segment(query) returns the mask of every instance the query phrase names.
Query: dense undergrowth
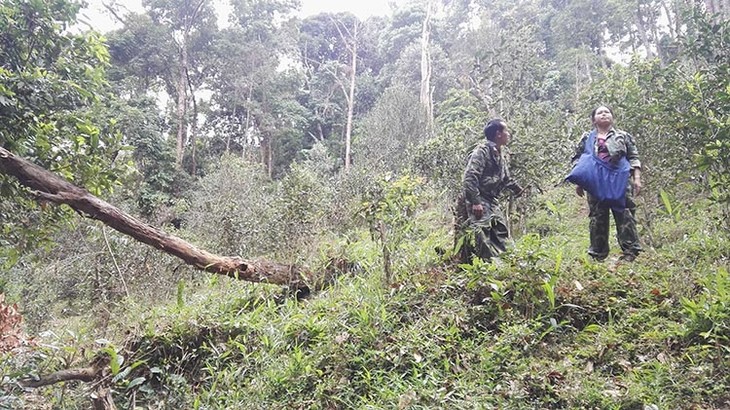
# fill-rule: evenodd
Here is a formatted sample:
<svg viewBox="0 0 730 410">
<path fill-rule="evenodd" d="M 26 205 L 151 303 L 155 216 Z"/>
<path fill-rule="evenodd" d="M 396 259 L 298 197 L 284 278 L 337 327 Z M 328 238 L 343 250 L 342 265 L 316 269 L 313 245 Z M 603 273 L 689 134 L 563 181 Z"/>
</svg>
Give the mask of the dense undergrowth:
<svg viewBox="0 0 730 410">
<path fill-rule="evenodd" d="M 351 231 L 347 236 L 322 241 L 322 246 L 351 262 L 353 269 L 324 290 L 300 301 L 266 285 L 253 285 L 215 277 L 200 282 L 180 281 L 175 296 L 165 303 L 130 297 L 109 320 L 105 339 L 99 341 L 88 316 L 80 315 L 52 324 L 50 330 L 37 336 L 37 347 L 25 354 L 3 357 L 0 408 L 88 408 L 89 386 L 71 382 L 24 393 L 14 382 L 21 376 L 81 365 L 102 349 L 113 357 L 112 370 L 116 402 L 120 408 L 165 409 L 559 409 L 727 409 L 730 405 L 730 235 L 713 219 L 720 211 L 704 199 L 682 207 L 652 206 L 639 215 L 646 250 L 635 263 L 618 263 L 615 248 L 607 262 L 596 263 L 586 257 L 587 222 L 585 205 L 566 188 L 559 188 L 531 199 L 533 211 L 515 230 L 515 246 L 493 263 L 456 264 L 435 249 L 449 249 L 452 239 L 441 210 L 423 208 L 393 254 L 393 278 L 385 284 L 380 245 L 368 231 Z"/>
</svg>

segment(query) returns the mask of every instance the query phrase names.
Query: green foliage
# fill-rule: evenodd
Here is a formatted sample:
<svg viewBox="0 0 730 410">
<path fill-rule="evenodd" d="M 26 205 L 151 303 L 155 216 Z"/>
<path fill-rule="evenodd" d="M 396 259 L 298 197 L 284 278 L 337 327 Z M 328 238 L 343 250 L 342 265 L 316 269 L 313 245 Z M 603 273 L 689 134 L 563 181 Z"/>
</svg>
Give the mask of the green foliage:
<svg viewBox="0 0 730 410">
<path fill-rule="evenodd" d="M 379 240 L 383 249 L 383 258 L 386 283 L 390 283 L 393 274 L 392 265 L 392 260 L 397 254 L 401 244 L 414 231 L 414 215 L 421 202 L 420 191 L 424 182 L 420 179 L 405 175 L 395 179 L 390 175 L 386 175 L 379 182 L 378 186 L 372 191 L 365 194 L 363 203 L 364 217 L 369 224 L 373 236 Z"/>
<path fill-rule="evenodd" d="M 498 329 L 503 323 L 519 318 L 543 322 L 547 333 L 567 323 L 558 323 L 559 318 L 557 309 L 563 307 L 557 304 L 557 286 L 561 273 L 563 257 L 562 251 L 557 251 L 555 255 L 548 255 L 543 242 L 538 235 L 527 235 L 520 238 L 513 251 L 504 254 L 493 264 L 484 262 L 478 259 L 471 264 L 461 265 L 469 279 L 467 286 L 474 294 L 474 303 L 479 307 L 474 310 L 482 317 L 484 329 Z"/>
<path fill-rule="evenodd" d="M 681 209 L 676 202 L 672 201 L 669 193 L 662 189 L 659 191 L 661 202 L 664 208 L 662 212 L 676 221 L 680 220 L 681 214 Z"/>
<path fill-rule="evenodd" d="M 421 143 L 413 151 L 413 157 L 411 161 L 411 168 L 435 185 L 439 190 L 443 190 L 451 200 L 455 200 L 462 188 L 462 178 L 467 156 L 483 138 L 483 127 L 488 119 L 485 113 L 478 109 L 478 101 L 471 95 L 464 91 L 451 90 L 450 94 L 441 102 L 438 108 L 439 114 L 436 122 L 439 126 L 436 135 Z"/>
<path fill-rule="evenodd" d="M 89 191 L 97 195 L 111 190 L 127 170 L 124 161 L 114 162 L 123 144 L 118 122 L 113 118 L 105 117 L 111 97 L 106 86 L 105 71 L 109 64 L 109 55 L 100 36 L 92 32 L 79 35 L 73 34 L 67 29 L 74 22 L 81 4 L 63 0 L 54 2 L 5 2 L 0 5 L 0 34 L 3 46 L 0 52 L 0 145 L 17 155 L 28 159 L 77 184 L 85 186 Z M 71 214 L 66 210 L 53 208 L 49 211 L 41 212 L 31 195 L 9 176 L 0 174 L 0 195 L 3 199 L 0 211 L 3 228 L 12 230 L 13 234 L 6 237 L 10 242 L 7 246 L 16 246 L 23 250 L 30 249 L 49 235 L 58 220 L 67 218 Z"/>
<path fill-rule="evenodd" d="M 387 175 L 380 179 L 379 190 L 368 193 L 363 204 L 365 211 L 364 215 L 367 220 L 372 223 L 382 222 L 393 227 L 401 227 L 411 221 L 416 208 L 420 202 L 418 194 L 419 188 L 423 185 L 423 181 L 417 178 L 407 175 L 402 176 L 397 179 L 390 175 Z"/>
<path fill-rule="evenodd" d="M 199 187 L 192 196 L 189 210 L 182 217 L 185 222 L 185 227 L 196 235 L 204 246 L 217 249 L 219 253 L 252 256 L 266 253 L 278 247 L 282 238 L 281 232 L 277 229 L 280 225 L 274 223 L 278 218 L 276 214 L 276 198 L 272 194 L 273 187 L 259 164 L 252 164 L 233 156 L 224 156 L 220 164 L 201 179 Z"/>
<path fill-rule="evenodd" d="M 320 168 L 324 165 L 313 160 L 302 164 L 296 163 L 292 164 L 290 171 L 280 182 L 277 196 L 281 200 L 275 205 L 283 223 L 283 227 L 289 242 L 306 242 L 322 232 L 327 225 L 327 216 L 329 209 L 329 205 L 333 203 L 332 184 L 333 180 L 330 173 Z"/>
<path fill-rule="evenodd" d="M 686 115 L 686 122 L 702 137 L 696 159 L 701 169 L 709 175 L 709 185 L 714 190 L 713 199 L 725 204 L 730 203 L 730 180 L 727 175 L 730 168 L 728 157 L 730 150 L 730 81 L 728 77 L 730 73 L 730 53 L 720 44 L 726 44 L 730 37 L 730 22 L 723 20 L 713 20 L 710 16 L 696 15 L 690 20 L 693 26 L 687 39 L 686 51 L 697 70 L 687 74 L 685 81 L 685 91 L 687 99 L 695 104 Z"/>
<path fill-rule="evenodd" d="M 694 298 L 682 298 L 682 304 L 683 310 L 689 320 L 686 336 L 690 341 L 697 341 L 702 340 L 704 344 L 723 349 L 725 357 L 730 357 L 730 276 L 726 268 L 720 268 L 714 276 L 709 276 L 701 280 L 702 292 Z"/>
<path fill-rule="evenodd" d="M 426 141 L 429 135 L 427 120 L 423 112 L 419 108 L 418 97 L 404 87 L 396 86 L 388 89 L 381 95 L 373 108 L 363 120 L 353 143 L 353 153 L 355 165 L 375 172 L 399 172 L 405 168 L 413 154 L 414 148 Z"/>
<path fill-rule="evenodd" d="M 78 3 L 62 1 L 52 6 L 41 2 L 21 3 L 16 2 L 4 3 L 0 10 L 0 26 L 5 46 L 0 57 L 0 101 L 3 124 L 0 134 L 2 145 L 19 155 L 31 158 L 69 178 L 76 178 L 93 188 L 110 177 L 100 165 L 110 161 L 109 153 L 118 149 L 118 135 L 106 124 L 92 124 L 93 107 L 100 102 L 99 97 L 104 95 L 104 73 L 109 61 L 109 56 L 101 37 L 94 33 L 79 36 L 63 33 L 62 28 L 73 22 L 79 7 Z M 74 158 L 79 154 L 88 156 L 83 163 Z M 107 184 L 99 188 L 108 188 Z"/>
<path fill-rule="evenodd" d="M 334 160 L 329 156 L 324 146 L 318 145 L 307 154 L 307 158 L 292 165 L 289 173 L 279 181 L 269 180 L 261 166 L 231 155 L 223 157 L 223 162 L 201 179 L 199 188 L 193 193 L 189 209 L 181 216 L 187 231 L 221 253 L 251 256 L 276 254 L 285 259 L 298 257 L 316 250 L 308 247 L 316 245 L 315 238 L 327 229 L 335 226 L 343 219 L 350 219 L 348 199 L 344 193 L 339 193 L 339 200 L 334 199 L 339 181 L 332 173 Z"/>
<path fill-rule="evenodd" d="M 698 156 L 698 163 L 701 169 L 710 173 L 710 179 L 709 183 L 712 189 L 712 198 L 719 202 L 726 203 L 730 202 L 730 192 L 728 188 L 730 184 L 727 171 L 730 167 L 730 163 L 727 159 L 730 155 L 730 142 L 718 139 L 707 144 L 704 148 L 704 152 Z"/>
<path fill-rule="evenodd" d="M 163 119 L 157 111 L 157 106 L 154 100 L 148 97 L 142 97 L 112 102 L 113 110 L 111 114 L 116 118 L 120 128 L 124 130 L 124 142 L 130 146 L 133 151 L 130 156 L 130 160 L 136 172 L 122 183 L 125 194 L 136 198 L 137 209 L 145 216 L 149 217 L 158 216 L 162 221 L 156 223 L 165 223 L 169 221 L 154 214 L 161 214 L 174 205 L 175 201 L 184 196 L 192 181 L 189 175 L 176 167 L 174 145 L 165 137 Z"/>
</svg>

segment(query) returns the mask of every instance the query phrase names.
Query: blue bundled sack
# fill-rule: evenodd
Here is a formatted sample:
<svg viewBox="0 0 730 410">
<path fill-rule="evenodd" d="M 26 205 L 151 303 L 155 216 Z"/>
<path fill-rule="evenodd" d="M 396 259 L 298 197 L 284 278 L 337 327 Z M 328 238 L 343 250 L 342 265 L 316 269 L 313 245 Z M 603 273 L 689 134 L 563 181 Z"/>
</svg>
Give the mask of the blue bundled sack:
<svg viewBox="0 0 730 410">
<path fill-rule="evenodd" d="M 616 165 L 602 160 L 594 153 L 595 139 L 595 131 L 592 131 L 586 143 L 584 151 L 577 163 L 566 178 L 566 180 L 579 186 L 598 200 L 600 204 L 620 210 L 626 209 L 626 191 L 631 167 L 627 159 L 623 156 Z"/>
</svg>

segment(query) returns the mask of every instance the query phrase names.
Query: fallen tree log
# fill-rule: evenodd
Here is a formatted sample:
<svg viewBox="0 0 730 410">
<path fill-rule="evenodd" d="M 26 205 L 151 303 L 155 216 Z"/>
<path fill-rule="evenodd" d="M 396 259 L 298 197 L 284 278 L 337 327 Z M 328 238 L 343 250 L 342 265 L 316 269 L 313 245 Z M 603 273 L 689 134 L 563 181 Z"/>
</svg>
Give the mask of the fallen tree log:
<svg viewBox="0 0 730 410">
<path fill-rule="evenodd" d="M 188 264 L 200 270 L 253 282 L 284 285 L 296 290 L 308 290 L 308 284 L 312 278 L 311 272 L 302 267 L 263 260 L 246 260 L 239 257 L 226 257 L 215 255 L 199 248 L 180 238 L 170 235 L 131 216 L 103 200 L 47 170 L 0 147 L 0 172 L 14 177 L 24 186 L 32 190 L 34 195 L 39 199 L 61 205 L 66 204 L 82 215 L 100 221 L 110 227 L 139 241 L 179 258 Z"/>
<path fill-rule="evenodd" d="M 100 354 L 95 357 L 89 367 L 69 369 L 61 370 L 36 379 L 28 379 L 20 380 L 19 383 L 23 388 L 35 388 L 52 385 L 57 383 L 73 381 L 80 381 L 88 383 L 94 383 L 93 387 L 94 391 L 91 397 L 94 410 L 117 410 L 112 397 L 110 366 L 110 357 L 106 354 Z"/>
<path fill-rule="evenodd" d="M 30 388 L 35 388 L 42 387 L 68 381 L 78 381 L 89 382 L 96 381 L 98 377 L 98 369 L 91 367 L 86 368 L 68 369 L 55 372 L 37 379 L 31 379 L 21 380 L 20 383 L 23 387 Z"/>
</svg>

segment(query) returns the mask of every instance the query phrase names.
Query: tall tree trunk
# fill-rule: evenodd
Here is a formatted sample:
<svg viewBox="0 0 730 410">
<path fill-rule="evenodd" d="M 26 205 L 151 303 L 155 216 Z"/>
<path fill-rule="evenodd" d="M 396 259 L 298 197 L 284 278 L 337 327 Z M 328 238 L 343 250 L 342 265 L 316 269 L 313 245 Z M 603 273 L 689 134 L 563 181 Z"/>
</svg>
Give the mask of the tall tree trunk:
<svg viewBox="0 0 730 410">
<path fill-rule="evenodd" d="M 273 178 L 273 162 L 274 164 L 273 155 L 273 144 L 272 137 L 270 136 L 266 139 L 268 140 L 267 149 L 267 170 L 268 176 L 269 178 Z"/>
<path fill-rule="evenodd" d="M 655 40 L 657 54 L 660 63 L 660 67 L 665 67 L 666 56 L 660 40 L 660 38 L 656 21 L 652 21 L 652 34 Z"/>
<path fill-rule="evenodd" d="M 345 144 L 345 171 L 349 171 L 351 163 L 351 137 L 353 121 L 355 98 L 355 92 L 357 68 L 357 63 L 358 41 L 357 36 L 359 23 L 354 23 L 354 32 L 351 39 L 351 45 L 350 49 L 352 56 L 350 69 L 349 90 L 347 98 L 348 110 L 346 123 Z"/>
<path fill-rule="evenodd" d="M 432 0 L 427 0 L 426 13 L 422 27 L 421 48 L 421 73 L 420 102 L 426 113 L 429 126 L 430 129 L 433 124 L 433 102 L 430 82 L 432 74 L 432 66 L 430 50 L 430 39 L 431 21 L 433 10 L 433 4 Z"/>
<path fill-rule="evenodd" d="M 193 107 L 192 130 L 191 128 L 190 142 L 192 147 L 191 160 L 191 175 L 196 175 L 197 171 L 197 167 L 196 152 L 197 154 L 196 146 L 197 124 L 197 106 L 194 95 L 192 97 Z"/>
<path fill-rule="evenodd" d="M 187 64 L 188 56 L 187 54 L 186 35 L 184 35 L 180 47 L 180 69 L 177 87 L 177 117 L 178 123 L 176 153 L 176 164 L 179 169 L 182 169 L 187 123 L 186 119 L 187 111 Z"/>
<path fill-rule="evenodd" d="M 260 148 L 260 158 L 261 164 L 266 168 L 267 176 L 271 177 L 270 156 L 269 152 L 270 148 L 270 137 L 263 131 L 261 131 Z"/>
<path fill-rule="evenodd" d="M 649 40 L 648 32 L 645 23 L 642 10 L 641 9 L 641 2 L 638 2 L 637 6 L 636 15 L 637 29 L 643 45 L 646 50 L 646 54 L 648 59 L 654 58 L 654 53 L 652 49 L 651 43 Z"/>
<path fill-rule="evenodd" d="M 251 110 L 252 112 L 251 105 L 252 101 L 253 85 L 249 83 L 249 88 L 246 103 L 246 117 L 244 127 L 244 135 L 246 139 L 248 139 L 249 131 L 251 124 Z M 246 150 L 242 148 L 242 152 L 241 154 L 242 158 L 245 157 Z M 247 144 L 250 141 L 245 141 L 243 145 Z"/>
<path fill-rule="evenodd" d="M 177 111 L 178 120 L 177 143 L 177 155 L 176 159 L 178 168 L 182 169 L 182 165 L 184 156 L 184 147 L 186 142 L 187 124 L 187 89 L 189 82 L 188 71 L 189 73 L 189 58 L 188 53 L 189 35 L 196 20 L 199 12 L 207 0 L 200 0 L 194 8 L 190 8 L 191 4 L 186 0 L 183 11 L 183 29 L 181 34 L 180 55 L 180 71 L 179 75 Z"/>
<path fill-rule="evenodd" d="M 190 142 L 192 147 L 191 160 L 191 175 L 196 175 L 197 168 L 196 155 L 196 145 L 197 127 L 198 109 L 196 100 L 195 95 L 195 91 L 188 71 L 186 69 L 186 76 L 188 85 L 190 92 L 193 109 L 192 120 L 191 118 L 192 125 L 190 135 Z"/>
<path fill-rule="evenodd" d="M 226 144 L 225 153 L 228 154 L 230 153 L 231 133 L 232 132 L 227 132 L 226 135 Z M 234 102 L 232 113 L 232 119 L 237 122 L 236 119 L 237 104 L 235 101 L 237 101 L 237 98 L 234 98 Z"/>
<path fill-rule="evenodd" d="M 677 40 L 677 33 L 675 27 L 675 15 L 672 11 L 667 3 L 667 0 L 661 0 L 660 3 L 662 8 L 664 12 L 664 15 L 667 21 L 667 25 L 671 38 Z"/>
</svg>

